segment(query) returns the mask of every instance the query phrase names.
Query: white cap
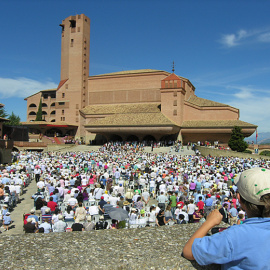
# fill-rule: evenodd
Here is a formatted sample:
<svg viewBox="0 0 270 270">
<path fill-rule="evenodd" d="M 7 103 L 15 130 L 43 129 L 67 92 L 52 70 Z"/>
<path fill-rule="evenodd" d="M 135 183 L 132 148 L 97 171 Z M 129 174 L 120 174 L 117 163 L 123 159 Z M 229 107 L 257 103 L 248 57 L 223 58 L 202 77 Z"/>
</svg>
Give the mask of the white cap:
<svg viewBox="0 0 270 270">
<path fill-rule="evenodd" d="M 249 169 L 243 172 L 238 176 L 235 178 L 234 182 L 237 186 L 240 194 L 245 200 L 256 205 L 264 205 L 264 203 L 260 202 L 260 198 L 264 195 L 270 193 L 270 170 L 268 169 L 256 167 L 255 168 Z"/>
</svg>

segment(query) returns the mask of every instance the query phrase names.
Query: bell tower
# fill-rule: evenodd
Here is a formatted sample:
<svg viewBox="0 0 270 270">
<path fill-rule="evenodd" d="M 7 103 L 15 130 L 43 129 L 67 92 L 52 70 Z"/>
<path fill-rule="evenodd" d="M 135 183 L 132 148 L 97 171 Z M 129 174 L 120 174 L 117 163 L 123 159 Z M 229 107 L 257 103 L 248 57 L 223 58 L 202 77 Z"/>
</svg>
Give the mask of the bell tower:
<svg viewBox="0 0 270 270">
<path fill-rule="evenodd" d="M 76 135 L 80 136 L 80 121 L 79 110 L 82 109 L 88 105 L 88 85 L 89 69 L 90 47 L 90 19 L 82 13 L 81 15 L 71 16 L 63 20 L 60 25 L 62 29 L 61 38 L 61 80 L 58 87 L 56 97 L 57 100 L 56 105 L 56 121 L 64 121 L 74 125 L 78 125 L 79 128 Z"/>
</svg>

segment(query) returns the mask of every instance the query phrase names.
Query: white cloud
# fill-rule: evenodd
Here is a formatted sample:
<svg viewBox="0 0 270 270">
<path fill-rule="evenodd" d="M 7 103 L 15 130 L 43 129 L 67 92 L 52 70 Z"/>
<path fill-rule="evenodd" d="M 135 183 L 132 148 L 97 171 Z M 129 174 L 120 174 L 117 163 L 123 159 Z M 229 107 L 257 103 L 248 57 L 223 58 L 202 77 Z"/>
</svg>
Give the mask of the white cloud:
<svg viewBox="0 0 270 270">
<path fill-rule="evenodd" d="M 248 43 L 253 43 L 270 42 L 270 33 L 269 29 L 245 30 L 241 30 L 235 33 L 227 34 L 223 34 L 219 42 L 224 45 L 224 46 L 229 48 L 234 47 Z"/>
<path fill-rule="evenodd" d="M 19 97 L 25 98 L 41 90 L 50 89 L 56 88 L 57 86 L 58 85 L 50 81 L 44 82 L 34 80 L 22 77 L 20 78 L 0 78 L 0 98 L 4 98 Z"/>
<path fill-rule="evenodd" d="M 231 89 L 235 88 L 236 92 L 230 97 L 230 100 L 226 103 L 240 110 L 240 120 L 248 122 L 259 126 L 258 130 L 261 132 L 270 132 L 270 121 L 268 121 L 268 117 L 270 114 L 270 89 L 258 89 L 254 87 L 250 86 L 238 86 L 234 87 L 230 86 Z"/>
<path fill-rule="evenodd" d="M 266 33 L 265 33 L 258 36 L 258 41 L 261 42 L 266 42 L 266 43 L 270 42 L 270 32 Z"/>
<path fill-rule="evenodd" d="M 241 41 L 247 37 L 248 35 L 247 31 L 243 30 L 239 30 L 236 34 L 229 34 L 223 35 L 220 41 L 221 43 L 227 47 L 233 47 L 239 45 Z"/>
</svg>

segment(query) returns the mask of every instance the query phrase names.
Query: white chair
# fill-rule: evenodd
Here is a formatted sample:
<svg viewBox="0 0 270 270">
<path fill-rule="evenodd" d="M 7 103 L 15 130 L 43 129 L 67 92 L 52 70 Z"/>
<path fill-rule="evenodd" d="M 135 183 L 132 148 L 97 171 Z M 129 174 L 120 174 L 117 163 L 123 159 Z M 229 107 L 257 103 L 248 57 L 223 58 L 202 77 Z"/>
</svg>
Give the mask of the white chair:
<svg viewBox="0 0 270 270">
<path fill-rule="evenodd" d="M 93 218 L 95 223 L 99 222 L 100 215 L 93 215 L 92 218 Z"/>
</svg>

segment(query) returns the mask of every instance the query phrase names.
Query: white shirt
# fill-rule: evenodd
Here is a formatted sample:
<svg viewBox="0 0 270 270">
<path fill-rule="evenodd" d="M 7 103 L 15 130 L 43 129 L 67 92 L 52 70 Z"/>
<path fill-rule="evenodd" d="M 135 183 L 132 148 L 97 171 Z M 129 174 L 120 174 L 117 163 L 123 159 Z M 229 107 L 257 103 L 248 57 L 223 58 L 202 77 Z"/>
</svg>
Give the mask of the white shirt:
<svg viewBox="0 0 270 270">
<path fill-rule="evenodd" d="M 109 201 L 111 205 L 116 206 L 117 205 L 117 201 L 119 201 L 119 198 L 117 197 L 110 197 Z"/>
<path fill-rule="evenodd" d="M 71 206 L 76 206 L 74 205 L 78 203 L 78 202 L 76 198 L 72 197 L 68 200 L 68 204 Z"/>
</svg>

